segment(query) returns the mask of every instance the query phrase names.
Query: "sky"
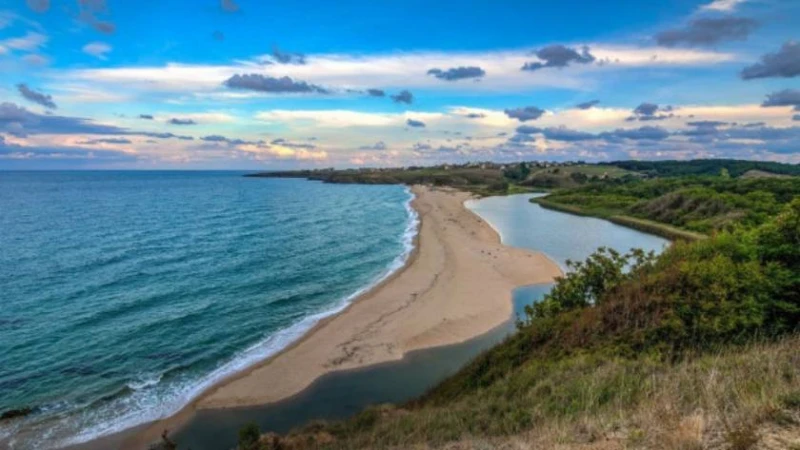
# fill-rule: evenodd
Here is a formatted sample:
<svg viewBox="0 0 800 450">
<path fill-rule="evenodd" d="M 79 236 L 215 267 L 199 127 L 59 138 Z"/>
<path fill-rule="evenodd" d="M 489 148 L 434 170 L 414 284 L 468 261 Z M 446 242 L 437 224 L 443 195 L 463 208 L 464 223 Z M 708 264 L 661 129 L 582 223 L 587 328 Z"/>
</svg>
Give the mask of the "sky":
<svg viewBox="0 0 800 450">
<path fill-rule="evenodd" d="M 268 2 L 251 0 L 0 0 L 0 169 L 227 169 L 260 170 L 303 168 L 387 167 L 480 161 L 605 161 L 638 159 L 738 158 L 800 163 L 800 0 L 664 0 L 429 1 L 319 0 Z"/>
</svg>

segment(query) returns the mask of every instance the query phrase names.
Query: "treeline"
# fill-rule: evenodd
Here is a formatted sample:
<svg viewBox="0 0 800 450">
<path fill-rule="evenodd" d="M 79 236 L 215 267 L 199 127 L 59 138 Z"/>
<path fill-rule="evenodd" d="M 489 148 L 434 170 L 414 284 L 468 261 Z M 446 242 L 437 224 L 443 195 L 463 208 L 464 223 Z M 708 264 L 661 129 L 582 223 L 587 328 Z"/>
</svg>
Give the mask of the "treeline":
<svg viewBox="0 0 800 450">
<path fill-rule="evenodd" d="M 791 175 L 796 176 L 800 175 L 800 165 L 765 161 L 751 161 L 727 159 L 700 159 L 685 161 L 670 160 L 658 161 L 618 161 L 607 163 L 600 163 L 599 165 L 613 166 L 632 171 L 641 172 L 653 176 L 667 177 L 701 175 L 719 175 L 724 169 L 731 177 L 738 177 L 752 170 L 764 171 L 774 174 Z"/>
<path fill-rule="evenodd" d="M 708 233 L 740 226 L 752 227 L 761 224 L 778 213 L 784 205 L 800 194 L 800 178 L 795 177 L 779 178 L 732 178 L 716 176 L 712 177 L 684 177 L 635 180 L 622 183 L 596 183 L 572 189 L 555 192 L 539 201 L 543 206 L 560 206 L 600 217 L 627 216 L 649 220 L 700 233 Z"/>
</svg>

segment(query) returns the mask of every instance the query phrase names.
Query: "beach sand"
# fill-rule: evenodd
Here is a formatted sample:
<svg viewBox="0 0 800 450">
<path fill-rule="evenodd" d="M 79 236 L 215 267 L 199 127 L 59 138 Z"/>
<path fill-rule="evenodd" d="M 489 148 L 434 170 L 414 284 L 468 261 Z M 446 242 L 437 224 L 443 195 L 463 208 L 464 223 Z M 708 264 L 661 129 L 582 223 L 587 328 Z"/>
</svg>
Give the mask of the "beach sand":
<svg viewBox="0 0 800 450">
<path fill-rule="evenodd" d="M 137 434 L 131 449 L 157 438 L 165 428 L 175 429 L 197 409 L 251 406 L 279 401 L 300 392 L 326 372 L 351 369 L 402 358 L 409 351 L 461 342 L 482 334 L 509 320 L 512 314 L 512 290 L 517 286 L 550 282 L 562 273 L 558 265 L 541 253 L 504 246 L 491 226 L 463 205 L 471 194 L 452 190 L 415 186 L 413 206 L 420 216 L 420 228 L 415 249 L 404 268 L 356 300 L 343 312 L 320 323 L 302 339 L 272 358 L 221 382 L 204 394 L 175 417 L 152 424 Z"/>
</svg>

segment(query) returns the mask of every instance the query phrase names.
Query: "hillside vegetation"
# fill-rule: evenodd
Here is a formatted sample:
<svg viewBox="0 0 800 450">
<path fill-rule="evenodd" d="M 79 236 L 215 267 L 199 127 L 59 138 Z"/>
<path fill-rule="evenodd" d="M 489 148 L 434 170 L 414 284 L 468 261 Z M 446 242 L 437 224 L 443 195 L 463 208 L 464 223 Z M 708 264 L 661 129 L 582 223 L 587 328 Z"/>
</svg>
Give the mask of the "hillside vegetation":
<svg viewBox="0 0 800 450">
<path fill-rule="evenodd" d="M 555 192 L 544 198 L 534 200 L 543 206 L 607 218 L 624 216 L 653 221 L 696 233 L 709 233 L 738 226 L 752 227 L 761 224 L 778 213 L 784 205 L 800 194 L 800 177 L 776 178 L 734 178 L 719 176 L 660 178 L 622 183 L 594 183 L 583 187 Z"/>
<path fill-rule="evenodd" d="M 609 198 L 592 195 L 592 188 L 563 191 L 553 197 L 588 199 L 582 205 L 658 218 L 704 231 L 719 230 L 703 240 L 677 242 L 658 256 L 634 250 L 625 255 L 601 248 L 584 262 L 571 262 L 571 270 L 541 302 L 528 307 L 518 323 L 518 332 L 415 401 L 404 405 L 375 407 L 343 422 L 313 424 L 282 437 L 273 435 L 258 437 L 258 429 L 243 430 L 241 449 L 506 448 L 544 448 L 775 449 L 800 449 L 800 200 L 794 180 L 766 179 L 728 181 L 726 177 L 625 182 L 600 188 Z M 687 205 L 663 210 L 658 205 Z M 727 215 L 733 217 L 729 222 L 716 220 Z"/>
</svg>

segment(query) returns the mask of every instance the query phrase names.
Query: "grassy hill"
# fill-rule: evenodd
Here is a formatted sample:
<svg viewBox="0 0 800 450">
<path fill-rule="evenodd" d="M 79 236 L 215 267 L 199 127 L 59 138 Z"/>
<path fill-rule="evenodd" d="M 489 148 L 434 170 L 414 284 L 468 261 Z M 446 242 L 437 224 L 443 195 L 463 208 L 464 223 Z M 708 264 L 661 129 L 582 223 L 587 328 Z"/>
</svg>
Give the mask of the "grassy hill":
<svg viewBox="0 0 800 450">
<path fill-rule="evenodd" d="M 680 237 L 691 238 L 704 234 L 739 226 L 757 226 L 777 214 L 784 205 L 800 194 L 800 177 L 786 177 L 734 178 L 705 176 L 698 177 L 659 178 L 618 184 L 596 183 L 574 189 L 557 191 L 546 197 L 532 200 L 544 206 L 569 212 L 616 219 L 624 224 L 637 228 L 637 222 L 646 221 L 667 225 L 660 229 L 656 226 L 646 230 L 673 238 Z M 680 230 L 691 232 L 682 237 Z"/>
<path fill-rule="evenodd" d="M 544 448 L 583 449 L 800 449 L 800 197 L 796 179 L 679 176 L 640 181 L 623 175 L 551 194 L 558 204 L 600 215 L 624 212 L 646 224 L 676 224 L 710 233 L 707 239 L 677 242 L 658 257 L 637 250 L 625 255 L 601 248 L 584 262 L 572 263 L 570 271 L 541 302 L 528 307 L 515 334 L 418 399 L 403 405 L 378 405 L 346 421 L 311 424 L 286 436 L 262 435 L 253 427 L 242 431 L 240 449 L 397 449 L 404 448 L 435 449 Z"/>
</svg>

